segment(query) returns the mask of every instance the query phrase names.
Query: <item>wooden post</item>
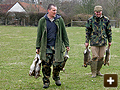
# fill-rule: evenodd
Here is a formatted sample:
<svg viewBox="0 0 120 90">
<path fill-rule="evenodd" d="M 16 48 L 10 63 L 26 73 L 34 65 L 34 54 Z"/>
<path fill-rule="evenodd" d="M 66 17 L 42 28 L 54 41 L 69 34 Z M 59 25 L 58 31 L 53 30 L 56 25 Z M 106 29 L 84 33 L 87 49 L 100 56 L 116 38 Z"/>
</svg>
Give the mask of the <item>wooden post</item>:
<svg viewBox="0 0 120 90">
<path fill-rule="evenodd" d="M 25 18 L 24 20 L 24 27 L 25 25 Z"/>
<path fill-rule="evenodd" d="M 118 27 L 119 29 L 120 27 L 120 21 L 119 20 L 117 21 Z"/>
<path fill-rule="evenodd" d="M 6 17 L 5 25 L 7 25 L 7 19 Z"/>
<path fill-rule="evenodd" d="M 72 26 L 72 18 L 71 20 L 71 28 Z"/>
</svg>

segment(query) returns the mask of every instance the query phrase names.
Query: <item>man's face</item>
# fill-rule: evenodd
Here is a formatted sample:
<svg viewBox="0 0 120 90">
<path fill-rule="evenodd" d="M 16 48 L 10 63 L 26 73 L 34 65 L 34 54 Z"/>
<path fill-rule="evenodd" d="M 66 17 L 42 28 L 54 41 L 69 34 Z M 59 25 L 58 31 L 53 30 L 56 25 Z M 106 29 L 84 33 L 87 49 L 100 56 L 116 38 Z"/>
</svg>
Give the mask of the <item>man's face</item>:
<svg viewBox="0 0 120 90">
<path fill-rule="evenodd" d="M 101 17 L 102 13 L 102 11 L 95 11 L 95 15 L 98 17 Z"/>
<path fill-rule="evenodd" d="M 53 16 L 54 18 L 57 12 L 57 7 L 51 6 L 51 9 L 48 9 L 49 16 L 53 18 Z"/>
</svg>

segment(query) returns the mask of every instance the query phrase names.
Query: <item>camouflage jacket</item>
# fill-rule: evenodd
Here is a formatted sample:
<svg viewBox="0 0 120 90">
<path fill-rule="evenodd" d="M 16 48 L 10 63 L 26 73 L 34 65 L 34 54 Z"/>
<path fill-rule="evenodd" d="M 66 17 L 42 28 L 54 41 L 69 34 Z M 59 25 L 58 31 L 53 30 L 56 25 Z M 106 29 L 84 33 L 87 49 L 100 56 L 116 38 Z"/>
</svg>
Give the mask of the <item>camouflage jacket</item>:
<svg viewBox="0 0 120 90">
<path fill-rule="evenodd" d="M 112 41 L 112 33 L 110 21 L 106 16 L 101 16 L 103 17 L 99 18 L 93 15 L 91 18 L 89 18 L 86 24 L 86 43 L 89 43 L 90 40 L 90 45 L 93 46 L 103 46 L 107 45 L 107 39 L 109 43 Z"/>
</svg>

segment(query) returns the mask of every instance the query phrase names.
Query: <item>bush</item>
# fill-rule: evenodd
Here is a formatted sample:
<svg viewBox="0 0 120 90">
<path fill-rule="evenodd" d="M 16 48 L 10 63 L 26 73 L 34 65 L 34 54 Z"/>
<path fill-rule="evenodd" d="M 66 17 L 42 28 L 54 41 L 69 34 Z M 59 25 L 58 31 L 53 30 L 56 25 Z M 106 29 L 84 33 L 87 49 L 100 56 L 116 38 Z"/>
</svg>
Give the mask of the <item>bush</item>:
<svg viewBox="0 0 120 90">
<path fill-rule="evenodd" d="M 79 15 L 75 15 L 72 20 L 75 21 L 86 21 L 93 15 L 85 14 L 77 14 Z"/>
</svg>

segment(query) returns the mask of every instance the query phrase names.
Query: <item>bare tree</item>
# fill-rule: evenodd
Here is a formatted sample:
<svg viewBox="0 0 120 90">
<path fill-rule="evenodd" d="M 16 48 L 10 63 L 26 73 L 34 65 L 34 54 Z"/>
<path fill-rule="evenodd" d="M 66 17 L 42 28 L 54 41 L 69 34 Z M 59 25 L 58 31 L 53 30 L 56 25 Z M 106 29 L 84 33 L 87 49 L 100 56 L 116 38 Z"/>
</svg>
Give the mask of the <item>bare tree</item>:
<svg viewBox="0 0 120 90">
<path fill-rule="evenodd" d="M 42 6 L 46 9 L 47 9 L 48 4 L 52 3 L 56 5 L 58 8 L 58 10 L 62 10 L 67 16 L 71 18 L 72 17 L 75 15 L 80 14 L 91 14 L 91 16 L 94 12 L 94 6 L 97 5 L 101 5 L 103 8 L 103 14 L 104 14 L 110 17 L 115 18 L 120 18 L 120 14 L 119 16 L 120 10 L 120 0 L 0 0 L 0 3 L 12 4 L 16 2 L 17 1 L 23 1 L 29 3 L 41 4 L 39 3 L 42 2 Z"/>
<path fill-rule="evenodd" d="M 2 2 L 2 0 L 0 0 L 0 5 Z"/>
<path fill-rule="evenodd" d="M 108 0 L 108 1 L 110 4 L 112 13 L 110 12 L 108 13 L 112 14 L 112 17 L 118 17 L 119 14 L 118 13 L 120 10 L 120 1 L 118 0 Z"/>
<path fill-rule="evenodd" d="M 86 14 L 93 14 L 93 11 L 95 0 L 82 0 L 81 2 L 82 10 L 83 8 L 82 12 Z"/>
</svg>

